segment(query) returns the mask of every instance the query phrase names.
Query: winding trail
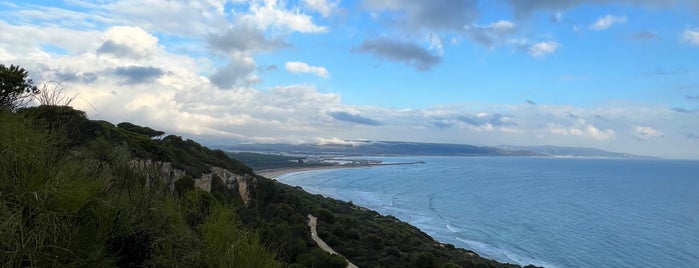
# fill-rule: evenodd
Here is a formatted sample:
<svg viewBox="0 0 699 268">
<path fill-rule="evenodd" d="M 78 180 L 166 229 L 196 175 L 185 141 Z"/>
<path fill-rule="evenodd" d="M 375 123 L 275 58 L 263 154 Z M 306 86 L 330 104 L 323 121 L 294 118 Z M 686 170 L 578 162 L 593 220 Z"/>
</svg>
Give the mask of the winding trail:
<svg viewBox="0 0 699 268">
<path fill-rule="evenodd" d="M 309 220 L 308 225 L 310 226 L 311 230 L 311 236 L 313 240 L 317 243 L 320 248 L 329 253 L 341 256 L 343 256 L 335 251 L 324 242 L 317 234 L 316 225 L 317 227 L 317 218 L 309 214 L 308 216 Z M 347 261 L 348 263 L 347 268 L 358 268 L 357 266 L 352 263 L 348 260 Z"/>
</svg>

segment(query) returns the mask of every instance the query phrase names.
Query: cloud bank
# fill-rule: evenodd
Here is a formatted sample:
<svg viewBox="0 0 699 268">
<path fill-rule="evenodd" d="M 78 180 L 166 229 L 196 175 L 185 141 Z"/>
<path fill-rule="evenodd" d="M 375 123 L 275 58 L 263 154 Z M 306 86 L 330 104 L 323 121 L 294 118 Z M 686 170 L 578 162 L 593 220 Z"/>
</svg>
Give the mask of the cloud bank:
<svg viewBox="0 0 699 268">
<path fill-rule="evenodd" d="M 688 78 L 695 70 L 679 73 L 690 87 L 677 90 L 678 105 L 614 101 L 579 107 L 561 104 L 548 104 L 538 96 L 529 96 L 526 81 L 507 81 L 512 93 L 525 95 L 515 104 L 471 102 L 461 99 L 412 107 L 394 107 L 353 104 L 332 86 L 340 70 L 300 56 L 308 52 L 298 47 L 299 36 L 331 35 L 339 27 L 327 21 L 344 13 L 340 1 L 306 0 L 292 3 L 284 1 L 143 1 L 117 0 L 98 5 L 85 1 L 67 1 L 80 6 L 72 10 L 56 8 L 50 12 L 33 12 L 37 5 L 20 3 L 0 21 L 0 61 L 25 66 L 37 79 L 63 81 L 68 95 L 79 94 L 73 104 L 94 119 L 104 119 L 115 123 L 127 121 L 194 138 L 210 144 L 226 144 L 236 142 L 318 142 L 339 143 L 355 139 L 461 143 L 483 145 L 557 145 L 595 147 L 637 154 L 698 158 L 695 148 L 699 148 L 696 99 L 699 95 Z M 430 88 L 431 92 L 471 90 L 497 95 L 481 84 L 480 67 L 487 68 L 489 51 L 499 49 L 512 53 L 517 63 L 534 62 L 543 66 L 574 47 L 559 40 L 555 34 L 538 34 L 526 20 L 534 11 L 563 12 L 585 3 L 596 5 L 613 4 L 659 8 L 676 5 L 678 1 L 605 0 L 583 1 L 504 0 L 515 16 L 499 18 L 482 17 L 475 1 L 409 1 L 365 0 L 358 8 L 385 32 L 355 36 L 341 32 L 344 48 L 357 57 L 372 57 L 405 65 L 428 77 L 445 62 L 456 65 L 474 62 L 474 67 L 456 75 L 467 75 L 459 89 Z M 277 65 L 292 73 L 317 75 L 322 86 L 281 81 L 265 82 Z M 699 30 L 690 27 L 664 36 L 688 50 L 699 45 Z M 618 24 L 632 21 L 626 17 L 604 16 L 590 25 L 587 20 L 581 29 L 616 31 Z M 552 75 L 550 83 L 583 83 L 597 78 L 565 69 Z M 644 40 L 660 39 L 661 33 L 646 31 L 630 31 L 623 36 Z M 450 49 L 474 50 L 474 58 L 450 59 Z M 314 39 L 311 47 L 334 46 Z M 559 25 L 567 18 L 556 12 Z M 270 60 L 272 52 L 283 57 Z M 675 70 L 675 66 L 658 66 L 668 70 Z M 404 81 L 395 79 L 398 89 Z M 371 72 L 369 65 L 362 72 Z"/>
</svg>

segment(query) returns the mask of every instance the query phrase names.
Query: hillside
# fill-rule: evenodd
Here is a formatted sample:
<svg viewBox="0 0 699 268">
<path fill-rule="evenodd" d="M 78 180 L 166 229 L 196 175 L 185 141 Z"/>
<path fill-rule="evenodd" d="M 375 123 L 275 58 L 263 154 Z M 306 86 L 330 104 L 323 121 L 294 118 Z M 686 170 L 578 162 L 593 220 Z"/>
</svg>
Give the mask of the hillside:
<svg viewBox="0 0 699 268">
<path fill-rule="evenodd" d="M 418 229 L 396 219 L 344 202 L 306 193 L 302 190 L 257 175 L 241 162 L 229 158 L 221 151 L 208 149 L 191 140 L 172 135 L 159 138 L 165 133 L 127 123 L 114 124 L 103 121 L 89 120 L 83 112 L 62 106 L 42 106 L 22 109 L 14 113 L 0 111 L 0 156 L 0 226 L 0 263 L 3 267 L 44 266 L 131 267 L 137 266 L 180 267 L 344 267 L 346 262 L 343 257 L 326 254 L 312 241 L 307 221 L 307 214 L 318 216 L 318 234 L 341 254 L 360 267 L 515 267 L 479 257 L 476 253 L 439 243 Z"/>
</svg>

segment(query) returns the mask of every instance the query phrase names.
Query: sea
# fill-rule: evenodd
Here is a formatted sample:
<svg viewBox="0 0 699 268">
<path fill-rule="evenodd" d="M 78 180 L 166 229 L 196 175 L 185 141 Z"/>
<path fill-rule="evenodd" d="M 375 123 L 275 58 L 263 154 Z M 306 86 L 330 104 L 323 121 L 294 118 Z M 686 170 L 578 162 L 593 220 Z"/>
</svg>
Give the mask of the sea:
<svg viewBox="0 0 699 268">
<path fill-rule="evenodd" d="M 482 256 L 504 262 L 525 265 L 530 264 L 547 267 L 699 267 L 699 161 L 618 159 L 516 157 L 361 157 L 388 163 L 425 162 L 421 164 L 393 165 L 312 171 L 285 174 L 276 179 L 281 182 L 300 187 L 309 192 L 347 201 L 387 215 L 392 215 L 419 228 L 440 242 L 475 251 Z"/>
</svg>

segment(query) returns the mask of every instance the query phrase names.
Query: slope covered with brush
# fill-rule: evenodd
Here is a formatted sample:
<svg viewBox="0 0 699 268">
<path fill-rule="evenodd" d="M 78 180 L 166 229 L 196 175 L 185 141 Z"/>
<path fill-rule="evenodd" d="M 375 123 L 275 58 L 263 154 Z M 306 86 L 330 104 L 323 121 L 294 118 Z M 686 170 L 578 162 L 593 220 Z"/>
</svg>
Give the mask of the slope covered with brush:
<svg viewBox="0 0 699 268">
<path fill-rule="evenodd" d="M 416 228 L 393 218 L 340 201 L 306 193 L 302 190 L 254 174 L 250 168 L 220 151 L 209 149 L 193 141 L 172 135 L 159 138 L 165 133 L 128 123 L 113 124 L 105 121 L 89 120 L 82 111 L 62 106 L 40 106 L 0 113 L 0 206 L 0 262 L 3 267 L 38 266 L 97 266 L 213 267 L 345 267 L 345 258 L 362 267 L 512 267 L 479 256 L 472 252 L 439 243 Z M 331 255 L 319 249 L 311 239 L 307 214 L 317 215 L 319 235 L 344 256 Z"/>
</svg>

